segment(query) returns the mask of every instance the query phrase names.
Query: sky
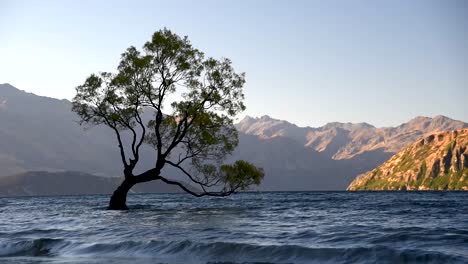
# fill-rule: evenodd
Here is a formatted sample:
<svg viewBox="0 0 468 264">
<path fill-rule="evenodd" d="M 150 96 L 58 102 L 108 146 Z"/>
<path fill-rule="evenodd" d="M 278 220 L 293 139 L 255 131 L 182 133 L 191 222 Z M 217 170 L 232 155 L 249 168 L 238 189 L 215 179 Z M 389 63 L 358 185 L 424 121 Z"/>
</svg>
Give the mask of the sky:
<svg viewBox="0 0 468 264">
<path fill-rule="evenodd" d="M 260 116 L 268 115 L 304 126 L 319 126 L 329 122 L 366 122 L 380 127 L 397 125 L 417 116 L 443 115 L 468 122 L 468 1 L 460 0 L 390 0 L 316 1 L 312 0 L 268 1 L 234 0 L 214 1 L 75 1 L 69 0 L 47 1 L 0 0 L 0 83 L 9 83 L 20 89 L 37 94 L 62 99 L 72 99 L 78 86 L 92 73 L 103 71 L 114 71 L 122 52 L 131 45 L 141 47 L 155 31 L 166 27 L 180 35 L 187 35 L 194 46 L 209 56 L 217 58 L 226 57 L 232 60 L 236 71 L 246 73 L 245 102 L 247 109 L 242 115 Z"/>
</svg>

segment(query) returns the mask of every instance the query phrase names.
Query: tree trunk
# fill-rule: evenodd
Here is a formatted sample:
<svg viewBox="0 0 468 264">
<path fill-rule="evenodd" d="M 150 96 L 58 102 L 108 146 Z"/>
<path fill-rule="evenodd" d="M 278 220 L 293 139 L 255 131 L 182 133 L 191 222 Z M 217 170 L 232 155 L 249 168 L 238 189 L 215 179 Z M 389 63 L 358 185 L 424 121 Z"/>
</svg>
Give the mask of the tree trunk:
<svg viewBox="0 0 468 264">
<path fill-rule="evenodd" d="M 125 179 L 122 183 L 113 193 L 110 200 L 108 209 L 111 210 L 128 210 L 128 208 L 126 204 L 126 200 L 128 191 L 136 184 L 132 181 L 128 179 Z"/>
</svg>

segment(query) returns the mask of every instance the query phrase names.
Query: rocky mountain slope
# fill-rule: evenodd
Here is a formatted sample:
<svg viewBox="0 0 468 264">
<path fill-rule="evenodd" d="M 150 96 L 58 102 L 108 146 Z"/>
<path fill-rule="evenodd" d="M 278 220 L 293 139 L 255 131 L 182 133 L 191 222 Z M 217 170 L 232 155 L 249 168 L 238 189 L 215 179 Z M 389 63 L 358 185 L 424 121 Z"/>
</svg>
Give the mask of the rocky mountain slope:
<svg viewBox="0 0 468 264">
<path fill-rule="evenodd" d="M 416 117 L 408 122 L 395 127 L 378 128 L 366 123 L 345 123 L 333 122 L 317 128 L 305 127 L 298 127 L 286 121 L 278 120 L 265 116 L 258 118 L 254 118 L 247 116 L 237 124 L 237 128 L 242 132 L 248 134 L 255 135 L 262 138 L 289 137 L 304 145 L 324 154 L 331 158 L 339 160 L 344 159 L 351 159 L 363 154 L 371 152 L 378 153 L 387 153 L 387 158 L 426 134 L 438 131 L 446 131 L 464 128 L 468 127 L 468 123 L 451 119 L 444 116 L 437 116 L 433 118 L 427 117 Z"/>
<path fill-rule="evenodd" d="M 386 162 L 377 168 L 356 178 L 347 189 L 350 190 L 468 190 L 468 129 L 463 129 L 454 131 L 434 133 L 419 140 L 394 156 Z"/>
</svg>

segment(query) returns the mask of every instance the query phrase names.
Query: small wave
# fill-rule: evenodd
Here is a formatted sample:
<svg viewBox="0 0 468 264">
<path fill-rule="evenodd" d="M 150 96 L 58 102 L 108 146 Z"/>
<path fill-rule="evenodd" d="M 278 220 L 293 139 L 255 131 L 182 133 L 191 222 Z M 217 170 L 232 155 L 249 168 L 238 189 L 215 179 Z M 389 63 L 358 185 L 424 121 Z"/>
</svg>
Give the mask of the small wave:
<svg viewBox="0 0 468 264">
<path fill-rule="evenodd" d="M 468 259 L 447 255 L 439 252 L 416 250 L 398 250 L 383 246 L 379 246 L 368 248 L 363 247 L 347 248 L 311 248 L 293 245 L 255 245 L 243 243 L 216 242 L 210 243 L 199 243 L 191 241 L 151 241 L 147 242 L 129 241 L 114 243 L 87 243 L 67 241 L 60 239 L 51 239 L 44 238 L 33 240 L 16 242 L 9 244 L 0 244 L 0 257 L 12 257 L 19 256 L 38 257 L 42 256 L 53 257 L 78 257 L 111 258 L 127 257 L 140 258 L 150 258 L 169 263 L 348 263 L 353 262 L 368 263 L 464 263 Z"/>
<path fill-rule="evenodd" d="M 3 236 L 9 236 L 18 237 L 31 235 L 36 236 L 42 236 L 52 234 L 66 233 L 66 230 L 58 229 L 50 228 L 52 229 L 42 229 L 38 228 L 36 229 L 30 229 L 18 231 L 10 232 L 0 232 L 0 235 Z"/>
<path fill-rule="evenodd" d="M 67 245 L 69 243 L 61 239 L 55 239 L 41 238 L 27 241 L 23 241 L 15 242 L 7 244 L 0 243 L 0 257 L 25 256 L 53 256 L 51 249 L 57 249 Z"/>
<path fill-rule="evenodd" d="M 424 242 L 426 244 L 430 242 L 436 242 L 438 245 L 442 241 L 450 242 L 450 244 L 456 244 L 454 243 L 463 244 L 468 243 L 468 239 L 466 235 L 455 233 L 436 233 L 428 234 L 430 233 L 410 232 L 396 232 L 398 233 L 388 234 L 373 237 L 370 241 L 373 244 L 384 244 L 405 243 L 412 242 L 416 243 L 420 243 Z"/>
</svg>

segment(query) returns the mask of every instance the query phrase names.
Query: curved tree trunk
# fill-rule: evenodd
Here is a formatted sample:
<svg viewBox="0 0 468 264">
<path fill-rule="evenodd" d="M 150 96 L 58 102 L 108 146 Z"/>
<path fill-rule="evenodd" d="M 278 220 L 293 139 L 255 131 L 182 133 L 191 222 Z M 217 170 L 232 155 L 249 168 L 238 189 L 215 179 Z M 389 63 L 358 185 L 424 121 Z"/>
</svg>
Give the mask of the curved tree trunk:
<svg viewBox="0 0 468 264">
<path fill-rule="evenodd" d="M 135 184 L 135 182 L 125 179 L 122 183 L 113 193 L 110 200 L 108 208 L 110 210 L 128 210 L 128 208 L 126 204 L 126 200 L 128 192 Z"/>
</svg>

